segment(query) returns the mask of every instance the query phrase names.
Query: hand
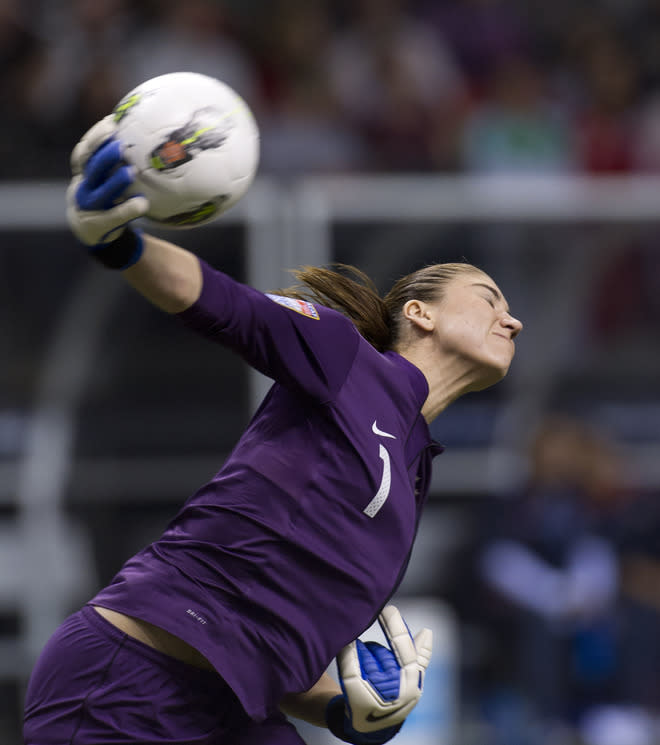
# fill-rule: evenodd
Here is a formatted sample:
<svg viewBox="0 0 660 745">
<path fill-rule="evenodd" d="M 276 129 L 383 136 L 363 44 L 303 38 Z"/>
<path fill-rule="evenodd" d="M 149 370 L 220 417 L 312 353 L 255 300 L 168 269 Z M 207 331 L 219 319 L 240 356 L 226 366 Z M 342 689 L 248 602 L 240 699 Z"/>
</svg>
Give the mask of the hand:
<svg viewBox="0 0 660 745">
<path fill-rule="evenodd" d="M 397 608 L 391 605 L 384 608 L 379 617 L 379 622 L 387 640 L 388 647 L 375 642 L 363 642 L 358 639 L 348 645 L 339 653 L 337 660 L 340 682 L 344 695 L 331 700 L 328 710 L 334 707 L 333 727 L 328 716 L 329 725 L 334 734 L 346 741 L 362 745 L 385 742 L 395 735 L 422 695 L 424 674 L 430 660 L 432 648 L 432 631 L 425 628 L 413 638 L 405 622 Z M 339 734 L 336 718 L 337 707 L 342 703 L 344 710 L 344 721 Z"/>
<path fill-rule="evenodd" d="M 67 219 L 73 232 L 79 240 L 90 248 L 92 253 L 107 246 L 117 240 L 124 232 L 128 223 L 146 213 L 149 207 L 148 200 L 142 196 L 126 196 L 126 190 L 134 180 L 134 169 L 123 161 L 121 143 L 114 138 L 115 126 L 110 117 L 106 117 L 89 130 L 74 149 L 71 158 L 71 164 L 74 175 L 67 191 Z"/>
<path fill-rule="evenodd" d="M 82 174 L 85 165 L 93 153 L 97 150 L 100 145 L 116 136 L 117 129 L 114 120 L 113 115 L 108 115 L 92 126 L 83 136 L 73 149 L 70 159 L 71 171 L 74 176 Z"/>
</svg>

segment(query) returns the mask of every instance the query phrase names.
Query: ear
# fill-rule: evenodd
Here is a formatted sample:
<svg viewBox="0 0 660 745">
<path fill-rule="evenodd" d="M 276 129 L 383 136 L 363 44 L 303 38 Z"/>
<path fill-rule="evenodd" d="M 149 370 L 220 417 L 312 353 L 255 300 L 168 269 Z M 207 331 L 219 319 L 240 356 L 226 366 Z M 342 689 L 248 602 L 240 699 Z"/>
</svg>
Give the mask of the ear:
<svg viewBox="0 0 660 745">
<path fill-rule="evenodd" d="M 403 314 L 406 319 L 423 331 L 432 331 L 434 327 L 434 321 L 432 316 L 429 311 L 429 307 L 425 302 L 413 299 L 406 302 L 403 307 Z"/>
</svg>

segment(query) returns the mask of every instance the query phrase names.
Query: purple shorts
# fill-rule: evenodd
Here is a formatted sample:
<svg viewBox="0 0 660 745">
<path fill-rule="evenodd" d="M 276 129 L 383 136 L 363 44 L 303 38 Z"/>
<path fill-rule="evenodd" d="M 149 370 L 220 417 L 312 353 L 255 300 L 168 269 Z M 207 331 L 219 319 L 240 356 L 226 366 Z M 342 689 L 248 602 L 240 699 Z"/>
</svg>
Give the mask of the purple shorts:
<svg viewBox="0 0 660 745">
<path fill-rule="evenodd" d="M 71 616 L 59 627 L 45 646 L 34 668 L 27 687 L 24 722 L 24 745 L 273 745 L 304 745 L 294 726 L 282 715 L 275 715 L 260 723 L 249 719 L 231 690 L 219 675 L 185 664 L 126 635 L 103 618 L 89 605 Z"/>
</svg>

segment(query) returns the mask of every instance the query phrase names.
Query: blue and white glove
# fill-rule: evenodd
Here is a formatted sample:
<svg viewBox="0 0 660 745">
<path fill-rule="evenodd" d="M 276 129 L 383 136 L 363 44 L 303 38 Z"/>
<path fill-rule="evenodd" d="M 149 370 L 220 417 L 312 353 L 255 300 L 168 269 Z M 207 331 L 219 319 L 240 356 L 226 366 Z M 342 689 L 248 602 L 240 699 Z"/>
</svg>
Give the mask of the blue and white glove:
<svg viewBox="0 0 660 745">
<path fill-rule="evenodd" d="M 354 745 L 379 745 L 388 741 L 399 731 L 403 723 L 422 695 L 425 671 L 430 661 L 432 649 L 432 631 L 426 627 L 413 638 L 402 616 L 394 605 L 384 607 L 378 619 L 388 644 L 384 646 L 376 642 L 356 640 L 347 645 L 337 656 L 338 673 L 343 694 L 332 699 L 328 705 L 326 715 L 328 726 L 335 736 Z"/>
<path fill-rule="evenodd" d="M 129 196 L 126 192 L 134 179 L 134 169 L 123 161 L 121 143 L 115 138 L 116 126 L 110 115 L 97 123 L 87 132 L 73 150 L 71 158 L 73 177 L 67 191 L 67 220 L 74 235 L 87 247 L 91 255 L 110 268 L 125 269 L 138 261 L 142 252 L 142 240 L 138 231 L 125 230 L 130 222 L 146 214 L 149 208 L 149 201 L 142 195 Z"/>
</svg>

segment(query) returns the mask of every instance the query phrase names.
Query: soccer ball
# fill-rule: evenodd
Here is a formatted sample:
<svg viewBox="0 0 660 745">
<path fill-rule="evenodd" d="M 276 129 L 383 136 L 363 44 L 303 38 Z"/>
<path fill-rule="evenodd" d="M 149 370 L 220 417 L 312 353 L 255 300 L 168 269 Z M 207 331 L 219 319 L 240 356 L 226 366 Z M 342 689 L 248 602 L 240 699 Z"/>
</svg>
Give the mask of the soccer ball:
<svg viewBox="0 0 660 745">
<path fill-rule="evenodd" d="M 259 131 L 251 111 L 243 99 L 229 86 L 217 79 L 193 72 L 176 72 L 162 75 L 143 82 L 124 96 L 115 106 L 113 113 L 125 160 L 135 167 L 137 175 L 130 192 L 144 194 L 150 202 L 149 219 L 166 227 L 194 227 L 219 217 L 244 196 L 254 178 L 259 158 Z"/>
</svg>

